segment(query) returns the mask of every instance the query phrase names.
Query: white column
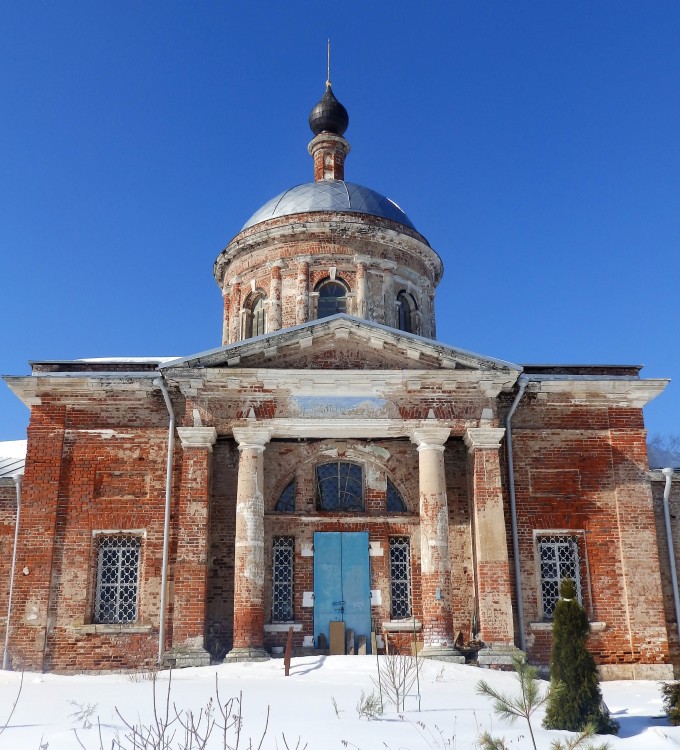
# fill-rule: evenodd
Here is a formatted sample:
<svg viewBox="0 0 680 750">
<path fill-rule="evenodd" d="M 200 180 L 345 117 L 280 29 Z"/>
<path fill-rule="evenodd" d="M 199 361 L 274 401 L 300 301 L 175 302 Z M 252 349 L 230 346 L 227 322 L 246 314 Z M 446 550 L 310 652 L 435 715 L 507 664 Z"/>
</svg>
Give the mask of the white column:
<svg viewBox="0 0 680 750">
<path fill-rule="evenodd" d="M 449 524 L 444 461 L 445 444 L 450 434 L 450 428 L 433 426 L 415 430 L 411 439 L 418 445 L 419 469 L 421 556 L 422 625 L 424 644 L 422 656 L 464 662 L 464 659 L 453 647 L 454 641 L 451 598 L 449 539 Z"/>
</svg>

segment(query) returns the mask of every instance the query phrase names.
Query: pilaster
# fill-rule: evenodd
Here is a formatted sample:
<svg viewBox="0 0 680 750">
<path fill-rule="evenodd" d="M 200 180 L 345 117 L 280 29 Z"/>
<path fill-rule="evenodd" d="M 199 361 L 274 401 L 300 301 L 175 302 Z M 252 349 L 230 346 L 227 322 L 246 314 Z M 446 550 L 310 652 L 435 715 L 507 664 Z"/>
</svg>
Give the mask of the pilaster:
<svg viewBox="0 0 680 750">
<path fill-rule="evenodd" d="M 225 288 L 222 293 L 223 297 L 223 314 L 222 337 L 222 346 L 229 344 L 230 318 L 230 303 L 231 303 L 229 291 Z"/>
<path fill-rule="evenodd" d="M 357 270 L 357 281 L 356 310 L 357 317 L 364 318 L 368 318 L 368 287 L 366 275 L 367 273 L 366 261 L 358 261 L 356 266 Z"/>
<path fill-rule="evenodd" d="M 177 518 L 177 551 L 175 561 L 172 638 L 172 648 L 165 657 L 178 666 L 197 666 L 209 664 L 210 657 L 204 646 L 207 588 L 209 532 L 209 515 L 212 447 L 217 437 L 216 429 L 212 427 L 181 427 L 177 430 L 182 446 L 182 477 Z"/>
<path fill-rule="evenodd" d="M 280 330 L 282 326 L 282 308 L 281 304 L 282 286 L 282 279 L 281 262 L 278 261 L 272 265 L 269 298 L 269 316 L 267 332 Z"/>
<path fill-rule="evenodd" d="M 309 288 L 310 266 L 308 260 L 300 260 L 298 267 L 297 282 L 296 315 L 296 324 L 301 324 L 307 322 L 309 315 Z"/>
<path fill-rule="evenodd" d="M 231 328 L 230 331 L 230 343 L 233 343 L 239 340 L 240 324 L 241 284 L 234 280 L 231 291 L 231 299 L 229 307 L 230 311 Z"/>
<path fill-rule="evenodd" d="M 505 433 L 505 428 L 485 427 L 467 428 L 464 439 L 469 451 L 472 482 L 472 493 L 473 537 L 476 565 L 476 580 L 480 635 L 488 648 L 489 654 L 481 653 L 482 660 L 492 652 L 500 656 L 491 663 L 498 664 L 509 663 L 509 655 L 514 649 L 514 633 L 511 588 L 511 575 L 508 551 L 499 455 L 500 443 Z"/>
</svg>

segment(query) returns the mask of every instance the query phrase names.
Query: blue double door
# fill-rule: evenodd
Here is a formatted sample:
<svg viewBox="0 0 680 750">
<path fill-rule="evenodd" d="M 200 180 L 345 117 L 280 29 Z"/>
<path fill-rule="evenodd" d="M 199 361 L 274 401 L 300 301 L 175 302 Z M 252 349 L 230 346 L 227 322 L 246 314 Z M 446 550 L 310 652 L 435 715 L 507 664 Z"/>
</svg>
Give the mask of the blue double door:
<svg viewBox="0 0 680 750">
<path fill-rule="evenodd" d="M 346 630 L 354 630 L 356 643 L 359 636 L 366 636 L 368 654 L 370 651 L 370 633 L 371 629 L 369 547 L 368 532 L 314 532 L 314 631 L 316 643 L 321 633 L 329 644 L 330 621 L 344 621 Z"/>
</svg>

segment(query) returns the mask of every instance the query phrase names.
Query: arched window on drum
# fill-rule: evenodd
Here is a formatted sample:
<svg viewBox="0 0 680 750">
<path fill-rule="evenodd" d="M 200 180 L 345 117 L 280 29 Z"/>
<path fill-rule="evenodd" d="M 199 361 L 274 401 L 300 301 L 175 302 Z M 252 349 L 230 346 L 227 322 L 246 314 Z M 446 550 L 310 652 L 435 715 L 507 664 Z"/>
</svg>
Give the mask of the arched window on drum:
<svg viewBox="0 0 680 750">
<path fill-rule="evenodd" d="M 266 324 L 265 295 L 261 293 L 257 293 L 252 296 L 246 309 L 245 338 L 250 338 L 262 335 L 266 333 Z"/>
<path fill-rule="evenodd" d="M 326 280 L 317 285 L 318 296 L 317 318 L 319 319 L 341 313 L 347 313 L 347 294 L 349 290 L 345 284 L 337 280 Z"/>
<path fill-rule="evenodd" d="M 398 325 L 399 330 L 410 333 L 418 333 L 417 326 L 417 320 L 416 315 L 417 307 L 413 296 L 405 291 L 401 291 L 397 296 L 397 303 Z"/>
</svg>

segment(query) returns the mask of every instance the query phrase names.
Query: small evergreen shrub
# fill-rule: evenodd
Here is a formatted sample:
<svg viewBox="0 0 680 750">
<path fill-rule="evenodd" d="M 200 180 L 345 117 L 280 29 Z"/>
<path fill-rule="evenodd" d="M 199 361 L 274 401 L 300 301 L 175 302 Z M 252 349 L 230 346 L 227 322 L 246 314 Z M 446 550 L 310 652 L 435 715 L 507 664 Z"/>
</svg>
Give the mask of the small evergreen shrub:
<svg viewBox="0 0 680 750">
<path fill-rule="evenodd" d="M 547 729 L 556 729 L 581 732 L 590 724 L 598 734 L 617 734 L 619 725 L 611 719 L 602 699 L 595 661 L 585 646 L 590 630 L 590 625 L 585 611 L 576 598 L 576 588 L 573 581 L 566 579 L 560 584 L 560 598 L 555 607 L 553 627 L 553 640 L 550 669 L 551 675 L 551 687 L 543 726 Z"/>
<path fill-rule="evenodd" d="M 680 682 L 673 682 L 660 685 L 663 699 L 664 710 L 671 725 L 676 726 L 680 725 Z"/>
</svg>

